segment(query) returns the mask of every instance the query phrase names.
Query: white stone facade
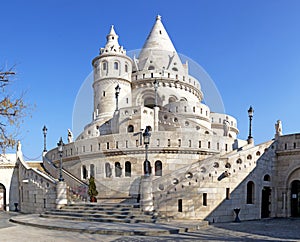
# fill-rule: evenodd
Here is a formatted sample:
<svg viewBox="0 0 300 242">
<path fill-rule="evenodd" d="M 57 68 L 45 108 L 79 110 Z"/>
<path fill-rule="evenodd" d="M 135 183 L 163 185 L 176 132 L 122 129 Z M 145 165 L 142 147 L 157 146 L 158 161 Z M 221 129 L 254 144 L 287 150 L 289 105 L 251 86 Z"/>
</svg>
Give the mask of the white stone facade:
<svg viewBox="0 0 300 242">
<path fill-rule="evenodd" d="M 80 187 L 80 182 L 87 182 L 90 176 L 94 176 L 99 193 L 98 200 L 131 201 L 142 199 L 141 204 L 145 210 L 154 209 L 163 217 L 190 219 L 205 219 L 211 222 L 233 221 L 235 208 L 241 209 L 240 218 L 245 220 L 269 217 L 297 215 L 295 205 L 300 194 L 300 184 L 294 181 L 300 181 L 299 160 L 297 136 L 282 136 L 281 123 L 276 132 L 276 139 L 256 146 L 252 141 L 238 139 L 238 127 L 236 118 L 226 114 L 212 112 L 208 106 L 202 102 L 205 95 L 201 89 L 201 81 L 189 75 L 188 63 L 182 63 L 161 21 L 159 15 L 138 57 L 132 59 L 126 55 L 125 49 L 119 45 L 117 35 L 112 27 L 108 35 L 105 47 L 100 49 L 100 53 L 92 62 L 94 70 L 94 103 L 93 120 L 74 141 L 65 145 L 62 159 L 66 183 L 74 189 Z M 50 164 L 58 166 L 60 159 L 57 149 L 55 148 L 45 154 L 44 165 L 53 177 L 58 177 L 57 172 Z M 147 152 L 151 171 L 151 175 L 145 179 L 145 147 L 143 141 L 143 134 L 147 126 L 151 126 L 151 139 Z"/>
</svg>

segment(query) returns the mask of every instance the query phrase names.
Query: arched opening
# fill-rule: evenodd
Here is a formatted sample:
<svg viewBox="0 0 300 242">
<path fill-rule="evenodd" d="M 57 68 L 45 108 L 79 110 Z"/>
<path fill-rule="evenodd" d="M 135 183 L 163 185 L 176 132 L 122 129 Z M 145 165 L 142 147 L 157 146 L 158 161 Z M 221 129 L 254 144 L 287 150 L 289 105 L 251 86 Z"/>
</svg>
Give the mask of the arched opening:
<svg viewBox="0 0 300 242">
<path fill-rule="evenodd" d="M 4 185 L 2 184 L 0 184 L 0 211 L 3 210 L 5 211 L 6 209 L 6 189 Z"/>
<path fill-rule="evenodd" d="M 125 164 L 125 177 L 131 177 L 131 163 L 128 161 L 126 161 Z"/>
<path fill-rule="evenodd" d="M 112 174 L 111 167 L 109 163 L 105 163 L 105 173 L 106 177 L 111 177 Z"/>
<path fill-rule="evenodd" d="M 253 204 L 254 202 L 254 183 L 253 181 L 249 181 L 247 184 L 247 196 L 246 200 L 247 204 Z"/>
<path fill-rule="evenodd" d="M 94 164 L 90 164 L 90 175 L 91 177 L 95 177 L 95 169 Z"/>
<path fill-rule="evenodd" d="M 145 98 L 144 102 L 144 106 L 147 107 L 151 108 L 155 107 L 155 99 L 152 97 L 148 97 L 146 98 Z"/>
<path fill-rule="evenodd" d="M 143 165 L 144 169 L 144 175 L 149 175 L 153 172 L 150 171 L 152 170 L 150 161 L 146 160 L 145 160 Z"/>
<path fill-rule="evenodd" d="M 148 70 L 154 70 L 156 68 L 154 66 L 150 65 L 148 68 Z"/>
<path fill-rule="evenodd" d="M 291 184 L 291 216 L 294 217 L 300 217 L 300 181 L 298 180 L 294 180 Z"/>
<path fill-rule="evenodd" d="M 176 97 L 172 96 L 170 96 L 168 102 L 169 100 L 169 104 L 170 103 L 176 102 Z"/>
<path fill-rule="evenodd" d="M 263 180 L 266 181 L 270 181 L 270 175 L 267 174 L 265 175 Z"/>
<path fill-rule="evenodd" d="M 115 165 L 115 177 L 121 177 L 122 171 L 121 164 L 118 162 L 116 162 Z"/>
<path fill-rule="evenodd" d="M 270 207 L 271 203 L 270 199 L 271 195 L 271 191 L 270 187 L 263 187 L 262 192 L 261 209 L 261 218 L 266 218 L 270 217 Z"/>
<path fill-rule="evenodd" d="M 114 62 L 114 69 L 117 70 L 119 69 L 119 65 L 118 62 Z"/>
<path fill-rule="evenodd" d="M 130 133 L 134 132 L 134 126 L 133 125 L 129 125 L 127 128 L 127 132 Z"/>
<path fill-rule="evenodd" d="M 88 177 L 88 173 L 87 169 L 85 165 L 83 165 L 82 168 L 82 179 L 87 179 Z"/>
<path fill-rule="evenodd" d="M 155 176 L 162 176 L 162 162 L 158 160 L 155 162 Z"/>
</svg>

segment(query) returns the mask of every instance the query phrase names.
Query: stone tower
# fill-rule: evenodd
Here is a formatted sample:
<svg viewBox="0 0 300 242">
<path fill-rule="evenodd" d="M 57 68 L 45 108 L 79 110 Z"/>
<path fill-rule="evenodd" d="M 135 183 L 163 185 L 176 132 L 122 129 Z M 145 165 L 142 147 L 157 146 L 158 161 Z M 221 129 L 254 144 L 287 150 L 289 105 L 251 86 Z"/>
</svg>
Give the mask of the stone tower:
<svg viewBox="0 0 300 242">
<path fill-rule="evenodd" d="M 132 60 L 126 55 L 126 51 L 119 44 L 118 39 L 118 35 L 115 33 L 114 26 L 111 26 L 110 32 L 107 36 L 107 42 L 104 48 L 100 48 L 100 53 L 97 57 L 93 59 L 92 63 L 94 70 L 94 80 L 93 84 L 94 96 L 94 121 L 100 124 L 112 118 L 117 108 L 121 108 L 131 106 L 131 82 L 132 64 Z M 116 86 L 120 87 L 118 98 L 116 98 Z M 116 100 L 116 99 L 118 99 L 118 105 Z"/>
</svg>

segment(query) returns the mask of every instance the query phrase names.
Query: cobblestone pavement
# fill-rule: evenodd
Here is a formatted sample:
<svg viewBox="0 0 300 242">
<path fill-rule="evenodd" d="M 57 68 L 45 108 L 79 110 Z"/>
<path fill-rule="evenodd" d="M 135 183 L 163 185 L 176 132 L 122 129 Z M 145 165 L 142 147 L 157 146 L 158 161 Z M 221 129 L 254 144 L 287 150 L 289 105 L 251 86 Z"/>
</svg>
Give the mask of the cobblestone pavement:
<svg viewBox="0 0 300 242">
<path fill-rule="evenodd" d="M 161 236 L 128 236 L 124 237 L 116 235 L 106 235 L 71 232 L 42 229 L 29 226 L 14 224 L 8 221 L 8 219 L 16 214 L 2 212 L 0 215 L 0 241 L 7 242 L 69 242 L 90 241 L 113 242 L 142 242 L 163 241 L 167 242 L 176 241 L 182 241 L 186 242 L 191 241 L 247 241 L 251 242 L 266 241 L 300 241 L 300 219 L 268 219 L 256 221 L 244 221 L 240 223 L 215 223 L 195 232 Z"/>
</svg>

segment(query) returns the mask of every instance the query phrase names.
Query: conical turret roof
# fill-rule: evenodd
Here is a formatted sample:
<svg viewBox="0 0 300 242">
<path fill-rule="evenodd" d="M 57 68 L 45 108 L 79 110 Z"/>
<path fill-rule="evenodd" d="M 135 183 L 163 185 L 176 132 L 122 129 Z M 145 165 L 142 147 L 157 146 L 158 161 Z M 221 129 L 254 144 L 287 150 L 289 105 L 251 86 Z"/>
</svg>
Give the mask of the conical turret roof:
<svg viewBox="0 0 300 242">
<path fill-rule="evenodd" d="M 161 21 L 161 16 L 157 15 L 155 23 L 140 53 L 138 58 L 139 62 L 138 65 L 139 71 L 144 70 L 160 70 L 164 69 L 168 71 L 172 71 L 176 70 L 177 74 L 183 74 L 185 71 L 183 67 L 179 57 L 169 36 L 166 30 Z"/>
</svg>

